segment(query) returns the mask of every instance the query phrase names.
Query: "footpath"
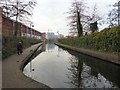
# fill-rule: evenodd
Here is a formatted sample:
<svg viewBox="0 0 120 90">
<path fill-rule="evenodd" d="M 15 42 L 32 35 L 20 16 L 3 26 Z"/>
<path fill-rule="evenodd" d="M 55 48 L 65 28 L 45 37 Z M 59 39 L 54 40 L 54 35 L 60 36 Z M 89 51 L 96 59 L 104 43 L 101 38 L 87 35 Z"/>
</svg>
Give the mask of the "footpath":
<svg viewBox="0 0 120 90">
<path fill-rule="evenodd" d="M 41 83 L 37 83 L 39 82 L 33 80 L 30 78 L 29 78 L 23 74 L 21 70 L 20 71 L 21 63 L 22 65 L 26 57 L 30 55 L 32 52 L 33 51 L 41 44 L 37 44 L 35 45 L 34 45 L 28 48 L 23 51 L 23 54 L 17 55 L 18 54 L 13 55 L 8 58 L 4 59 L 2 62 L 2 86 L 3 90 L 5 89 L 3 88 L 39 88 L 39 90 L 47 88 L 46 89 L 50 88 L 49 87 Z"/>
</svg>

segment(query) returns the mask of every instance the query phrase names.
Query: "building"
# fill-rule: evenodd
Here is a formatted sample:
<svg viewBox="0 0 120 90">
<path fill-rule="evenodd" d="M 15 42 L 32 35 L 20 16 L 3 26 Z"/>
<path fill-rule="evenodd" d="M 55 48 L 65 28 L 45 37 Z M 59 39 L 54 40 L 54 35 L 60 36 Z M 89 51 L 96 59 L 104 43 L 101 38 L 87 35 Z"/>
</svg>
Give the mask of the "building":
<svg viewBox="0 0 120 90">
<path fill-rule="evenodd" d="M 0 7 L 0 38 L 2 35 L 2 9 Z"/>
<path fill-rule="evenodd" d="M 2 16 L 2 9 L 0 7 L 0 61 L 1 59 L 0 66 L 0 74 L 1 72 L 0 79 L 1 80 L 0 83 L 1 85 L 0 86 L 2 89 L 2 49 L 3 51 L 2 46 L 2 19 L 1 14 Z"/>
<path fill-rule="evenodd" d="M 46 36 L 44 36 L 45 34 L 38 31 L 29 26 L 26 25 L 20 22 L 18 22 L 18 29 L 17 33 L 18 31 L 17 36 L 30 38 L 41 39 L 45 40 L 46 38 Z M 6 17 L 3 15 L 2 14 L 2 10 L 0 7 L 0 35 L 1 35 L 5 36 L 14 35 L 15 29 L 15 21 Z"/>
</svg>

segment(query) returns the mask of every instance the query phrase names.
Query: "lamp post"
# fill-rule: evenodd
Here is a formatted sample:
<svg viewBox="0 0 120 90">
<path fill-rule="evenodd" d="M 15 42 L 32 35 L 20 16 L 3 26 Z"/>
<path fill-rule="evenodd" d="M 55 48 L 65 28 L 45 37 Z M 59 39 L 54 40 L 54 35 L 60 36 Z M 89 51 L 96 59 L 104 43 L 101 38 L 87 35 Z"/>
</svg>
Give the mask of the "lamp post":
<svg viewBox="0 0 120 90">
<path fill-rule="evenodd" d="M 31 21 L 30 26 L 30 47 L 32 44 L 32 27 L 34 27 L 34 26 Z"/>
<path fill-rule="evenodd" d="M 57 31 L 58 37 L 59 40 L 59 31 Z"/>
<path fill-rule="evenodd" d="M 34 26 L 31 21 L 30 26 L 30 47 L 32 44 L 32 27 L 34 27 Z M 30 62 L 30 72 L 32 72 L 32 59 Z M 31 51 L 32 51 L 32 50 L 31 49 Z M 33 70 L 34 70 L 34 69 L 33 68 Z"/>
</svg>

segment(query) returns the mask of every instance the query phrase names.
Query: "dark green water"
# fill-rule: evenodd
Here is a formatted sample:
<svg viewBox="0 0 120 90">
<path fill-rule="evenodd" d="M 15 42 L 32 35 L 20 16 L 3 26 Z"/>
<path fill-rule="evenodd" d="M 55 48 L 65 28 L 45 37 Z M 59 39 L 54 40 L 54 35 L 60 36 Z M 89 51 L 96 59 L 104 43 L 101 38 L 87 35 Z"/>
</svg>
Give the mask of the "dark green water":
<svg viewBox="0 0 120 90">
<path fill-rule="evenodd" d="M 27 76 L 37 81 L 45 84 L 51 87 L 52 88 L 120 88 L 120 66 L 110 63 L 97 59 L 92 57 L 75 52 L 70 50 L 63 49 L 53 44 L 48 44 L 41 47 L 40 48 L 44 52 L 42 52 L 35 57 L 32 61 L 28 63 L 24 69 L 23 73 Z"/>
</svg>

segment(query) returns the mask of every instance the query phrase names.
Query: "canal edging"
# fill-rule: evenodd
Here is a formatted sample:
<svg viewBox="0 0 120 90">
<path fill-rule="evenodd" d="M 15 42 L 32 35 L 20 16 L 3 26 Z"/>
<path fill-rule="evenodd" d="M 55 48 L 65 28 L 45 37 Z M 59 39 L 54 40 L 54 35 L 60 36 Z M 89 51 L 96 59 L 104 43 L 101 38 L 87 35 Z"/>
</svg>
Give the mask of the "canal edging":
<svg viewBox="0 0 120 90">
<path fill-rule="evenodd" d="M 23 60 L 22 61 L 20 65 L 20 71 L 24 76 L 25 77 L 31 80 L 33 83 L 38 84 L 38 86 L 41 86 L 37 88 L 47 88 L 49 90 L 50 89 L 51 90 L 50 87 L 42 83 L 38 82 L 27 76 L 23 73 L 23 70 L 25 66 L 29 63 L 31 59 L 38 49 L 42 44 L 41 42 L 33 51 L 33 49 L 29 51 L 31 51 L 31 53 Z"/>
<path fill-rule="evenodd" d="M 34 54 L 37 50 L 42 44 L 41 42 L 40 45 L 36 46 L 38 47 L 33 50 L 31 50 L 31 52 L 22 62 L 20 67 L 20 71 L 22 71 L 22 73 L 25 66 L 26 66 L 28 62 L 30 62 L 31 59 Z"/>
<path fill-rule="evenodd" d="M 41 44 L 41 43 L 38 44 L 32 45 L 32 46 L 26 49 L 24 49 L 23 54 L 18 55 L 16 54 L 13 55 L 8 58 L 4 59 L 2 62 L 2 75 L 3 73 L 2 82 L 2 87 L 3 89 L 8 88 L 24 88 L 22 89 L 27 88 L 25 89 L 30 88 L 28 89 L 32 90 L 33 87 L 33 89 L 34 90 L 34 88 L 43 89 L 41 88 L 45 89 L 46 89 L 46 88 L 51 90 L 52 89 L 48 86 L 42 83 L 36 81 L 31 78 L 24 75 L 22 71 L 24 67 L 26 61 L 27 62 L 28 62 L 28 58 L 30 58 L 33 53 L 34 53 Z"/>
<path fill-rule="evenodd" d="M 99 52 L 100 51 L 95 51 L 87 49 L 74 47 L 72 46 L 67 45 L 58 43 L 54 43 L 57 45 L 61 47 L 69 49 L 75 51 L 88 55 L 93 57 L 101 59 L 105 61 L 110 62 L 117 64 L 119 64 L 120 66 L 120 57 L 115 55 L 108 54 Z"/>
</svg>

